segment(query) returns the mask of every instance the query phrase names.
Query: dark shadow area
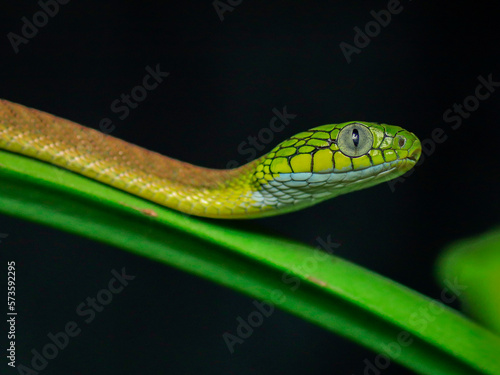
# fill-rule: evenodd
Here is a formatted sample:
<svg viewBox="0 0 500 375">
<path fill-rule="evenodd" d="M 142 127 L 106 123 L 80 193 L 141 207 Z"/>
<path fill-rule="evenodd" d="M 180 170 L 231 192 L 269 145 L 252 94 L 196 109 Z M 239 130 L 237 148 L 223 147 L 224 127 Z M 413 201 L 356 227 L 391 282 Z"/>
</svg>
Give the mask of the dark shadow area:
<svg viewBox="0 0 500 375">
<path fill-rule="evenodd" d="M 403 180 L 343 196 L 299 212 L 259 220 L 231 222 L 227 225 L 289 237 L 315 246 L 329 236 L 341 245 L 335 253 L 438 300 L 441 290 L 434 277 L 434 262 L 441 249 L 451 241 L 484 232 L 500 222 L 498 159 L 496 141 L 499 137 L 500 80 L 498 14 L 489 3 L 468 4 L 403 1 L 389 13 L 388 2 L 337 2 L 243 1 L 220 16 L 213 5 L 227 2 L 170 2 L 70 1 L 56 6 L 53 0 L 4 3 L 0 17 L 0 97 L 99 129 L 105 124 L 112 135 L 166 155 L 199 165 L 217 168 L 244 164 L 255 155 L 261 155 L 289 136 L 315 126 L 354 120 L 382 122 L 401 126 L 417 134 L 424 143 L 424 160 Z M 7 216 L 1 216 L 0 259 L 3 268 L 11 259 L 17 263 L 18 359 L 24 363 L 32 348 L 40 348 L 48 341 L 47 334 L 60 331 L 68 321 L 75 319 L 75 307 L 107 285 L 113 269 L 127 268 L 138 277 L 99 314 L 41 374 L 167 373 L 172 374 L 364 374 L 364 360 L 376 357 L 372 352 L 281 311 L 277 312 L 231 355 L 222 338 L 223 332 L 236 329 L 238 316 L 247 316 L 254 308 L 250 298 L 183 272 L 105 245 Z M 276 112 L 284 110 L 297 116 L 270 138 L 262 137 Z M 140 91 L 149 68 L 166 74 L 154 89 Z M 393 363 L 381 374 L 409 374 L 413 373 Z M 134 93 L 147 92 L 140 100 L 126 99 Z"/>
</svg>

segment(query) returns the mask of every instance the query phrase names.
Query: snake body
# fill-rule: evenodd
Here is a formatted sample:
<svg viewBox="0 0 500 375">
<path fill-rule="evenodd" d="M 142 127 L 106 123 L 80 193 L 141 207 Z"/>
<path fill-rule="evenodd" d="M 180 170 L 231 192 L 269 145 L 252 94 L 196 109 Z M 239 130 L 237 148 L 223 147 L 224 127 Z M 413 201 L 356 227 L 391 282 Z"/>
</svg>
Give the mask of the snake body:
<svg viewBox="0 0 500 375">
<path fill-rule="evenodd" d="M 219 170 L 200 167 L 167 157 L 75 123 L 46 113 L 4 100 L 0 100 L 0 148 L 44 161 L 80 174 L 173 209 L 193 215 L 216 218 L 258 218 L 298 210 L 336 196 L 378 184 L 403 174 L 414 166 L 422 152 L 420 142 L 414 134 L 399 127 L 390 125 L 356 121 L 320 126 L 298 134 L 281 143 L 267 154 L 241 167 L 228 170 Z"/>
</svg>

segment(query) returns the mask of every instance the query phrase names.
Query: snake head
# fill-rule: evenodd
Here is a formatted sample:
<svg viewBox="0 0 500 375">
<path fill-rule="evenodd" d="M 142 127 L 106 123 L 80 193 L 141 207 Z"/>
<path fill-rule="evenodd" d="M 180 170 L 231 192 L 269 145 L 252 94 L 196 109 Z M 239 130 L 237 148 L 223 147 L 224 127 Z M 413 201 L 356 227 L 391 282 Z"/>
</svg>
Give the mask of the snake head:
<svg viewBox="0 0 500 375">
<path fill-rule="evenodd" d="M 319 126 L 298 134 L 283 142 L 259 160 L 253 176 L 255 190 L 252 198 L 259 203 L 278 211 L 292 211 L 343 194 L 375 185 L 402 175 L 415 165 L 421 155 L 421 143 L 414 134 L 399 127 L 385 124 L 354 121 L 344 123 Z"/>
</svg>

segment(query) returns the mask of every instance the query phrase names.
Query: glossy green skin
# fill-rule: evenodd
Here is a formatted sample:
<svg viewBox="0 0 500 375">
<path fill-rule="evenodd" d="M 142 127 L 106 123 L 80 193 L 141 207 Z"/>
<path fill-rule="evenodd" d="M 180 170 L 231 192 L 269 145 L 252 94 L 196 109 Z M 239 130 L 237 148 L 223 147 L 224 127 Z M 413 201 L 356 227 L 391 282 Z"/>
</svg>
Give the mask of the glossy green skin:
<svg viewBox="0 0 500 375">
<path fill-rule="evenodd" d="M 217 170 L 200 167 L 164 156 L 72 122 L 46 113 L 0 99 L 0 148 L 48 162 L 171 208 L 193 215 L 216 218 L 258 218 L 298 210 L 329 198 L 371 186 L 395 178 L 412 168 L 420 157 L 421 147 L 418 138 L 413 134 L 399 127 L 376 123 L 356 122 L 320 126 L 296 135 L 281 143 L 269 153 L 241 167 L 230 170 Z M 348 156 L 338 143 L 339 131 L 351 124 L 359 124 L 369 129 L 373 142 L 365 154 L 354 157 Z"/>
<path fill-rule="evenodd" d="M 259 200 L 271 207 L 264 214 L 271 211 L 288 212 L 309 206 L 339 195 L 369 187 L 397 177 L 405 173 L 415 165 L 421 153 L 421 143 L 415 135 L 399 127 L 390 125 L 357 121 L 338 124 L 323 125 L 298 134 L 283 142 L 276 147 L 260 161 L 253 176 L 253 180 L 257 187 L 253 197 L 265 195 L 269 198 Z M 367 152 L 355 157 L 349 156 L 339 147 L 338 137 L 342 129 L 352 124 L 360 124 L 369 129 L 374 140 Z"/>
</svg>

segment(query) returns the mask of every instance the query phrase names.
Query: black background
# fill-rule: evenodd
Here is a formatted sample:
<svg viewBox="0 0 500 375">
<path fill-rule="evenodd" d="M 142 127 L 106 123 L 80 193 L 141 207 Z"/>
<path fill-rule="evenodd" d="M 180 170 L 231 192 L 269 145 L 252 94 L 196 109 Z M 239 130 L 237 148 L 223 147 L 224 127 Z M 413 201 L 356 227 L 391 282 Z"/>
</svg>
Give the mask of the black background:
<svg viewBox="0 0 500 375">
<path fill-rule="evenodd" d="M 396 184 L 394 191 L 386 184 L 329 201 L 309 209 L 278 217 L 235 224 L 275 232 L 316 246 L 316 238 L 330 236 L 342 244 L 336 254 L 437 299 L 441 290 L 434 276 L 434 262 L 441 248 L 455 239 L 483 232 L 498 222 L 498 114 L 500 92 L 495 92 L 455 130 L 443 118 L 443 113 L 475 92 L 480 74 L 500 82 L 498 14 L 489 2 L 475 2 L 466 7 L 447 2 L 401 1 L 402 10 L 348 64 L 339 46 L 342 41 L 353 45 L 354 27 L 364 28 L 373 18 L 370 12 L 388 8 L 386 2 L 243 1 L 220 20 L 211 1 L 141 2 L 71 0 L 16 53 L 6 35 L 10 32 L 21 34 L 22 17 L 30 18 L 41 8 L 35 1 L 2 4 L 0 46 L 0 97 L 32 107 L 96 128 L 103 117 L 113 118 L 115 127 L 112 135 L 182 160 L 209 167 L 224 168 L 232 159 L 243 165 L 249 155 L 238 153 L 238 145 L 270 123 L 273 107 L 298 115 L 261 153 L 267 152 L 279 141 L 313 126 L 355 120 L 384 122 L 405 127 L 423 140 L 429 138 L 435 128 L 442 128 L 447 136 L 405 182 Z M 75 306 L 107 285 L 111 270 L 125 268 L 137 278 L 43 370 L 43 374 L 126 374 L 149 373 L 190 374 L 363 374 L 365 358 L 372 360 L 376 354 L 279 310 L 230 355 L 221 334 L 236 329 L 238 316 L 246 317 L 253 310 L 252 299 L 201 279 L 108 246 L 6 216 L 0 216 L 0 233 L 9 234 L 0 244 L 2 269 L 9 259 L 17 262 L 17 363 L 29 364 L 33 347 L 39 350 L 48 342 L 47 333 L 62 330 L 67 321 L 76 320 Z M 143 81 L 146 66 L 158 65 L 171 75 L 122 121 L 110 110 L 111 103 Z M 383 374 L 412 373 L 394 363 Z M 2 358 L 1 373 L 9 369 Z"/>
</svg>

